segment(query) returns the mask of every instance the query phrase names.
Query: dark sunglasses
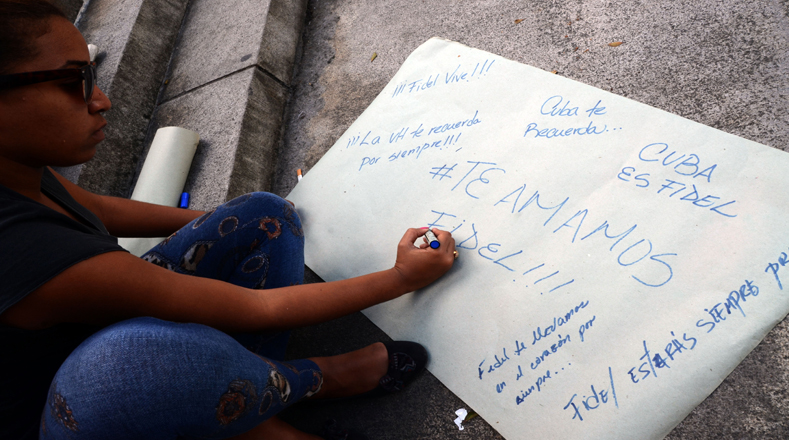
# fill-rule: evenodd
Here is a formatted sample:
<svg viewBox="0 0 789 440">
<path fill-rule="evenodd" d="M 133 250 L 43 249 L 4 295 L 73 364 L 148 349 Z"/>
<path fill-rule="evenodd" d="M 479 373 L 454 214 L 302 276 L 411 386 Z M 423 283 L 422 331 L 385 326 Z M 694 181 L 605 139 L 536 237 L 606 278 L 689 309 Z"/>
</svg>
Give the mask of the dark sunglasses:
<svg viewBox="0 0 789 440">
<path fill-rule="evenodd" d="M 0 89 L 8 89 L 33 84 L 64 79 L 68 79 L 81 80 L 83 85 L 83 96 L 86 104 L 90 102 L 96 83 L 96 62 L 91 62 L 83 67 L 21 73 L 6 75 L 0 75 Z"/>
</svg>

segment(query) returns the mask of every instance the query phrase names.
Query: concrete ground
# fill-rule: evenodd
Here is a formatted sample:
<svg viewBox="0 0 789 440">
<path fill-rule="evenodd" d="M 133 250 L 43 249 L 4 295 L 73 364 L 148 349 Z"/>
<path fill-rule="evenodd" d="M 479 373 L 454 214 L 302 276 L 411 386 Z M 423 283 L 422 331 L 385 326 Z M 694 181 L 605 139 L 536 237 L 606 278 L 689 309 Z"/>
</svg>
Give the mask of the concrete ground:
<svg viewBox="0 0 789 440">
<path fill-rule="evenodd" d="M 434 35 L 451 39 L 609 91 L 768 146 L 789 151 L 789 0 L 656 0 L 648 1 L 628 0 L 438 1 L 416 0 L 311 0 L 287 113 L 274 185 L 275 192 L 284 196 L 296 185 L 295 169 L 309 170 L 374 99 L 414 49 Z M 674 439 L 789 439 L 789 321 L 783 320 L 707 400 L 694 410 L 667 438 Z M 401 394 L 375 400 L 354 400 L 294 408 L 283 417 L 297 426 L 313 433 L 329 415 L 375 439 L 491 439 L 500 437 L 483 419 L 473 419 L 461 433 L 453 423 L 455 409 L 467 406 L 428 373 Z M 336 321 L 295 332 L 290 356 L 333 354 L 358 348 L 387 337 L 359 313 Z M 607 45 L 612 42 L 623 42 L 618 48 Z M 312 273 L 307 280 L 320 281 Z"/>
</svg>

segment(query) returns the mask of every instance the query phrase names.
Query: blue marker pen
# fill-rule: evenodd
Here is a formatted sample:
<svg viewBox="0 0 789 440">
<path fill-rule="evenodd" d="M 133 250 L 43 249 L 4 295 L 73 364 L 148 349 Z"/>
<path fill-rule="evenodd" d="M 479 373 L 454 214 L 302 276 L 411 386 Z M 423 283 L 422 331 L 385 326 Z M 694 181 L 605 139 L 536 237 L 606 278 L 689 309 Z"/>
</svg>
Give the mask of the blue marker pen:
<svg viewBox="0 0 789 440">
<path fill-rule="evenodd" d="M 425 237 L 428 241 L 429 246 L 434 249 L 438 249 L 440 247 L 440 243 L 434 233 L 429 229 L 425 232 Z"/>
<path fill-rule="evenodd" d="M 189 204 L 190 195 L 186 192 L 183 192 L 180 198 L 179 207 L 180 208 L 188 208 Z"/>
</svg>

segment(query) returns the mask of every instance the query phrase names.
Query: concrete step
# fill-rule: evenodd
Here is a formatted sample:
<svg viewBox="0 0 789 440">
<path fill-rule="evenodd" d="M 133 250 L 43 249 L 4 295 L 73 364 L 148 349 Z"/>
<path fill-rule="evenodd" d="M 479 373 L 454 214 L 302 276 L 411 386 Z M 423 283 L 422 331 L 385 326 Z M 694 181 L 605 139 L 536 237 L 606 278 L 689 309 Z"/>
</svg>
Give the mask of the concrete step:
<svg viewBox="0 0 789 440">
<path fill-rule="evenodd" d="M 100 146 L 95 159 L 81 166 L 58 170 L 83 187 L 96 193 L 128 197 L 156 130 L 165 126 L 181 126 L 198 132 L 202 136 L 186 189 L 192 193 L 192 208 L 208 208 L 244 192 L 270 189 L 285 106 L 306 9 L 306 0 L 229 0 L 221 2 L 205 0 L 88 0 L 77 24 L 87 41 L 99 47 L 99 85 L 112 101 L 114 108 L 105 115 L 109 123 L 105 131 L 107 138 Z M 73 10 L 79 1 L 61 0 Z"/>
<path fill-rule="evenodd" d="M 149 146 L 158 127 L 174 125 L 194 130 L 202 136 L 185 190 L 191 193 L 192 208 L 207 209 L 236 196 L 251 191 L 270 190 L 285 105 L 289 96 L 289 87 L 306 7 L 306 1 L 268 0 L 231 0 L 220 2 L 208 0 L 193 0 L 188 8 L 159 103 L 150 125 L 145 145 Z"/>
</svg>

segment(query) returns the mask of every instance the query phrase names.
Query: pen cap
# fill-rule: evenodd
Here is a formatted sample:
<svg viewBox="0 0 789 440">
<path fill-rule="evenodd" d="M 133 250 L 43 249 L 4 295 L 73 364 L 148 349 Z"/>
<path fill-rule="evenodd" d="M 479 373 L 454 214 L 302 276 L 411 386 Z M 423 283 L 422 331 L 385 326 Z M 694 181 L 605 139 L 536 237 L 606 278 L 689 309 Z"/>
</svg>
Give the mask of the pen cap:
<svg viewBox="0 0 789 440">
<path fill-rule="evenodd" d="M 428 229 L 425 233 L 425 237 L 427 240 L 430 247 L 434 249 L 438 249 L 440 247 L 440 243 L 437 239 L 436 235 L 430 230 Z"/>
</svg>

